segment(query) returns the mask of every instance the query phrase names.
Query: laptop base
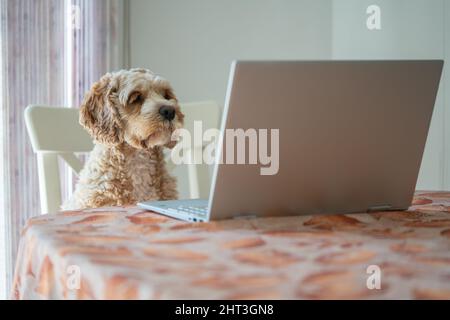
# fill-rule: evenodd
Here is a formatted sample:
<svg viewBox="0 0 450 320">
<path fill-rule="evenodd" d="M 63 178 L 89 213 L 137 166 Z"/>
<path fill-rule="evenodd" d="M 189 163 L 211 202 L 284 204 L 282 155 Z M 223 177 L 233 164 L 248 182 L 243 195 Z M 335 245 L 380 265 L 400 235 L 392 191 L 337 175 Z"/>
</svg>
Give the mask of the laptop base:
<svg viewBox="0 0 450 320">
<path fill-rule="evenodd" d="M 191 222 L 205 222 L 209 220 L 208 199 L 189 199 L 187 200 L 178 200 L 156 201 L 149 201 L 138 203 L 139 207 L 144 209 L 149 210 L 165 215 L 178 219 Z"/>
</svg>

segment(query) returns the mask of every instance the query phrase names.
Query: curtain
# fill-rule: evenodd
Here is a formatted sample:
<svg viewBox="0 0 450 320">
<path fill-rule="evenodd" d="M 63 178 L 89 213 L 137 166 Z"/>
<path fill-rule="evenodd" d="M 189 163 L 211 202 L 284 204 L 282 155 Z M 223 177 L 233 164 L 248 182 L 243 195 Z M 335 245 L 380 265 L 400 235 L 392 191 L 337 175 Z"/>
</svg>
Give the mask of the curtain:
<svg viewBox="0 0 450 320">
<path fill-rule="evenodd" d="M 83 96 L 93 82 L 106 72 L 121 68 L 123 64 L 122 45 L 124 3 L 119 0 L 0 0 L 0 159 L 0 229 L 0 269 L 0 290 L 8 293 L 21 230 L 28 218 L 40 214 L 38 179 L 36 165 L 37 161 L 30 144 L 24 121 L 23 112 L 27 105 L 32 104 L 54 105 L 64 107 L 78 107 Z M 71 194 L 75 179 L 68 168 L 60 166 L 63 201 Z"/>
</svg>

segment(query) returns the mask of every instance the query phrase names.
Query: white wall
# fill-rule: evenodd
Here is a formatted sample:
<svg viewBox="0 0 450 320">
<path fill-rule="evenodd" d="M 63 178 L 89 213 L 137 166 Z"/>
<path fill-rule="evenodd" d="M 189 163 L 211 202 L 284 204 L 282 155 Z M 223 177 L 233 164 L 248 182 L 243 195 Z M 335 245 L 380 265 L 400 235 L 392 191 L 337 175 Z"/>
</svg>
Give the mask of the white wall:
<svg viewBox="0 0 450 320">
<path fill-rule="evenodd" d="M 331 58 L 331 0 L 194 0 L 130 0 L 130 60 L 131 66 L 147 67 L 167 77 L 173 84 L 181 101 L 191 101 L 212 99 L 223 105 L 230 64 L 233 59 L 282 59 Z"/>
<path fill-rule="evenodd" d="M 449 24 L 449 13 L 450 5 L 446 0 L 333 0 L 332 49 L 332 55 L 334 59 L 443 59 L 445 56 L 450 64 L 449 49 L 450 37 Z M 442 80 L 437 100 L 417 186 L 418 189 L 450 189 L 450 149 L 448 145 L 448 139 L 450 132 L 450 113 L 449 98 L 445 104 L 445 96 L 450 97 L 449 82 Z M 366 26 L 366 8 L 374 3 L 381 8 L 381 30 L 369 31 Z M 444 46 L 444 39 L 448 40 Z M 446 27 L 447 37 L 444 32 Z"/>
</svg>

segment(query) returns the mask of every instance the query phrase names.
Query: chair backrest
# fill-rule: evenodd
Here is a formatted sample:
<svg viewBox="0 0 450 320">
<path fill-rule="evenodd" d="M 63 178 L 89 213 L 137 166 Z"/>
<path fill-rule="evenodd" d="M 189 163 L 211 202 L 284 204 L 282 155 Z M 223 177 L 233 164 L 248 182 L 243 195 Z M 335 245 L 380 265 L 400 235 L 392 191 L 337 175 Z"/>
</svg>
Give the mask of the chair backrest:
<svg viewBox="0 0 450 320">
<path fill-rule="evenodd" d="M 85 153 L 91 151 L 93 147 L 92 139 L 89 135 L 79 123 L 79 113 L 78 109 L 72 108 L 29 105 L 25 110 L 25 121 L 33 149 L 37 155 L 38 173 L 41 208 L 42 213 L 56 212 L 60 210 L 61 200 L 61 193 L 58 157 L 62 157 L 77 175 L 82 168 L 82 163 L 75 155 L 75 153 Z"/>
<path fill-rule="evenodd" d="M 91 152 L 93 145 L 92 139 L 79 123 L 79 110 L 75 108 L 56 107 L 31 105 L 25 109 L 25 121 L 33 149 L 37 155 L 39 186 L 42 213 L 56 212 L 60 210 L 61 200 L 61 192 L 58 157 L 62 158 L 77 175 L 82 168 L 82 164 L 75 154 Z M 210 176 L 208 166 L 203 164 L 199 165 L 193 165 L 170 166 L 170 158 L 168 161 L 173 174 L 178 178 L 179 189 L 181 198 L 195 198 L 208 196 L 210 185 Z M 185 118 L 185 127 L 193 134 L 195 120 L 202 121 L 203 130 L 210 128 L 217 128 L 220 114 L 220 108 L 215 102 L 207 101 L 206 102 L 186 103 L 181 105 Z M 202 152 L 203 146 L 193 146 L 192 150 L 186 152 Z"/>
</svg>

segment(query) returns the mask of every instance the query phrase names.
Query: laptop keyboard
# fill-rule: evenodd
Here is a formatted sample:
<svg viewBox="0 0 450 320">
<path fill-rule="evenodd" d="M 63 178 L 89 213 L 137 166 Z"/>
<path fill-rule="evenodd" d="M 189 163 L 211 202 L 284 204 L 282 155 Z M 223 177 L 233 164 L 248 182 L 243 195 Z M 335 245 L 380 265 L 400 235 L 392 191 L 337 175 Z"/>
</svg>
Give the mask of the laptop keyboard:
<svg viewBox="0 0 450 320">
<path fill-rule="evenodd" d="M 208 200 L 204 199 L 189 199 L 185 200 L 178 200 L 156 201 L 150 201 L 137 204 L 144 209 L 150 210 L 185 220 L 194 222 L 201 221 L 207 221 L 209 212 L 209 205 Z"/>
<path fill-rule="evenodd" d="M 194 214 L 199 215 L 204 215 L 206 216 L 208 211 L 208 207 L 206 206 L 190 206 L 180 205 L 175 208 L 177 211 Z"/>
</svg>

